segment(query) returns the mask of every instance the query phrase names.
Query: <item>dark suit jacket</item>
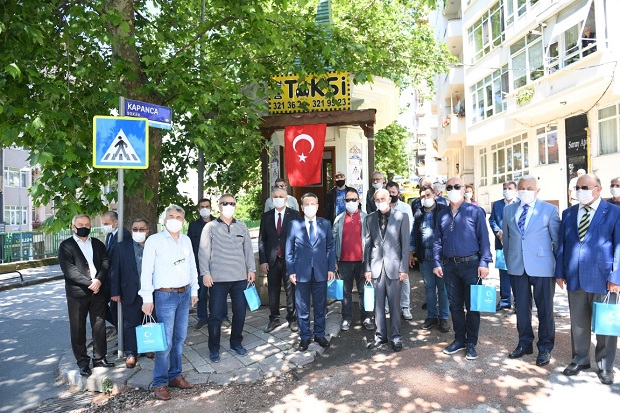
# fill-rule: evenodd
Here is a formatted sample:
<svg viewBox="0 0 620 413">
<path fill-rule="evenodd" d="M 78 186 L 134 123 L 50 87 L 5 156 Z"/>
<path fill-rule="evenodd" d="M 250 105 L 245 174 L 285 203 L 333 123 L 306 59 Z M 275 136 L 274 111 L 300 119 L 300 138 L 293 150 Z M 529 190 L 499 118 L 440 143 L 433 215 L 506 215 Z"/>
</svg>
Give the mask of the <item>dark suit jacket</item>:
<svg viewBox="0 0 620 413">
<path fill-rule="evenodd" d="M 123 234 L 123 241 L 129 239 L 131 239 L 132 235 L 131 234 L 126 228 L 122 228 Z M 116 245 L 118 242 L 118 235 L 120 230 L 111 236 L 111 245 Z M 107 244 L 106 246 L 106 252 L 110 253 L 110 248 L 107 248 Z M 105 239 L 107 240 L 107 234 Z"/>
<path fill-rule="evenodd" d="M 278 236 L 275 222 L 277 210 L 273 209 L 266 212 L 262 215 L 261 219 L 258 242 L 259 254 L 259 264 L 267 263 L 270 267 L 274 267 L 277 256 L 278 244 L 284 257 L 286 250 L 286 243 L 289 226 L 291 221 L 300 218 L 299 213 L 291 208 L 286 207 L 282 212 L 282 222 L 280 235 Z"/>
<path fill-rule="evenodd" d="M 59 264 L 63 272 L 65 281 L 65 288 L 67 296 L 75 298 L 82 298 L 92 296 L 93 292 L 88 289 L 92 282 L 89 266 L 85 257 L 72 235 L 60 244 L 58 252 L 58 258 Z M 95 278 L 100 280 L 104 286 L 108 280 L 108 270 L 109 266 L 108 257 L 106 253 L 105 244 L 98 239 L 91 237 L 93 252 L 93 261 L 97 271 Z M 99 293 L 103 293 L 101 289 Z"/>
<path fill-rule="evenodd" d="M 492 209 L 491 213 L 489 217 L 489 223 L 492 231 L 495 236 L 502 228 L 503 222 L 503 212 L 506 205 L 504 199 L 496 200 L 492 205 Z M 495 249 L 503 249 L 502 243 L 497 236 L 495 238 Z"/>
<path fill-rule="evenodd" d="M 207 223 L 201 216 L 197 219 L 189 224 L 188 229 L 187 235 L 190 239 L 194 253 L 196 263 L 196 267 L 199 268 L 198 253 L 200 242 L 201 237 L 204 227 Z M 209 223 L 216 218 L 211 215 Z"/>
<path fill-rule="evenodd" d="M 413 229 L 411 233 L 411 237 L 414 241 L 415 250 L 416 256 L 419 262 L 424 261 L 424 250 L 422 236 L 422 227 L 424 222 L 425 208 L 418 208 L 414 213 L 414 218 Z M 435 205 L 433 219 L 433 230 L 437 222 L 437 218 L 442 210 L 448 208 L 446 205 L 436 203 Z M 431 250 L 432 252 L 432 245 Z"/>
<path fill-rule="evenodd" d="M 375 187 L 371 187 L 367 192 L 366 197 L 366 210 L 367 214 L 369 214 L 377 210 L 376 204 L 374 199 L 374 195 L 376 191 Z"/>
<path fill-rule="evenodd" d="M 138 295 L 140 287 L 140 277 L 135 258 L 134 249 L 134 243 L 132 239 L 128 238 L 117 244 L 111 249 L 110 258 L 110 284 L 111 296 L 121 296 L 122 305 L 129 305 L 133 303 Z"/>
<path fill-rule="evenodd" d="M 285 253 L 287 269 L 287 275 L 296 274 L 297 282 L 310 282 L 313 268 L 315 280 L 321 282 L 327 280 L 327 275 L 328 271 L 335 272 L 335 245 L 332 233 L 330 222 L 324 218 L 316 217 L 316 241 L 313 246 L 310 242 L 304 218 L 291 221 L 289 228 Z"/>
</svg>

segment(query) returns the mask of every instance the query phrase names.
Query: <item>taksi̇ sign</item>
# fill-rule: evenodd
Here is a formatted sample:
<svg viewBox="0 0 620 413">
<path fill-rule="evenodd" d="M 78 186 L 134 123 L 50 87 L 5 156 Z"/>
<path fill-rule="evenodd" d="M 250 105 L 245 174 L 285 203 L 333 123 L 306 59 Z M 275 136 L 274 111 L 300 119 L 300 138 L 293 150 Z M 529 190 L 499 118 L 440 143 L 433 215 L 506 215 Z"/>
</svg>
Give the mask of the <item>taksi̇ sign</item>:
<svg viewBox="0 0 620 413">
<path fill-rule="evenodd" d="M 346 110 L 350 110 L 350 83 L 349 72 L 332 72 L 320 75 L 311 74 L 306 77 L 306 87 L 302 88 L 299 79 L 297 75 L 284 75 L 274 76 L 273 78 L 281 89 L 281 93 L 269 99 L 269 112 L 273 114 L 286 113 L 324 111 Z"/>
</svg>

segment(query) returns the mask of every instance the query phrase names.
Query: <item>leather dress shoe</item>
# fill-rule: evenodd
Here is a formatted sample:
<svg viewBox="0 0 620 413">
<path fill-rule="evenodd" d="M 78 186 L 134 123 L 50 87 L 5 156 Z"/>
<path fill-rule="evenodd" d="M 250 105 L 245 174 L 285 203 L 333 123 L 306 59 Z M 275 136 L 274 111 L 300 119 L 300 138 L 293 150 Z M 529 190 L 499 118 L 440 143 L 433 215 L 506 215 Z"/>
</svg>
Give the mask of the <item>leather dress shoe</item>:
<svg viewBox="0 0 620 413">
<path fill-rule="evenodd" d="M 575 363 L 571 363 L 564 369 L 563 374 L 567 376 L 571 376 L 576 375 L 580 373 L 580 371 L 588 369 L 591 367 L 590 364 L 580 365 Z"/>
<path fill-rule="evenodd" d="M 128 356 L 127 358 L 126 356 L 125 364 L 127 368 L 134 368 L 136 365 L 136 357 L 134 356 Z"/>
<path fill-rule="evenodd" d="M 294 321 L 289 321 L 289 329 L 293 332 L 297 332 L 298 330 L 298 324 L 296 320 L 292 320 Z"/>
<path fill-rule="evenodd" d="M 101 367 L 110 368 L 115 367 L 115 364 L 106 360 L 105 358 L 102 359 L 98 361 L 94 362 L 93 363 L 93 367 L 98 368 L 96 367 Z"/>
<path fill-rule="evenodd" d="M 167 389 L 165 385 L 161 385 L 163 386 L 154 387 L 153 390 L 156 398 L 160 400 L 170 400 L 171 398 L 170 394 Z"/>
<path fill-rule="evenodd" d="M 525 355 L 533 354 L 533 348 L 532 346 L 526 347 L 520 345 L 515 348 L 515 350 L 510 353 L 508 357 L 512 359 L 520 358 Z"/>
<path fill-rule="evenodd" d="M 207 320 L 199 319 L 195 325 L 193 329 L 197 331 L 201 329 L 206 325 L 208 324 Z"/>
<path fill-rule="evenodd" d="M 322 348 L 326 348 L 330 347 L 330 344 L 328 340 L 324 337 L 314 337 L 314 341 L 318 343 Z"/>
<path fill-rule="evenodd" d="M 81 376 L 86 377 L 90 376 L 92 373 L 92 371 L 89 366 L 81 366 L 79 370 Z"/>
<path fill-rule="evenodd" d="M 540 367 L 547 366 L 550 362 L 550 352 L 544 351 L 539 351 L 539 353 L 536 360 L 536 365 Z"/>
<path fill-rule="evenodd" d="M 614 374 L 613 370 L 604 370 L 600 369 L 597 373 L 598 376 L 601 383 L 606 385 L 610 385 L 614 383 Z"/>
<path fill-rule="evenodd" d="M 279 325 L 280 325 L 280 321 L 270 321 L 267 326 L 264 330 L 265 333 L 268 333 L 272 331 Z"/>
<path fill-rule="evenodd" d="M 367 330 L 373 330 L 375 329 L 375 325 L 373 321 L 369 318 L 365 318 L 362 323 L 363 327 Z"/>
<path fill-rule="evenodd" d="M 511 306 L 501 305 L 503 304 L 498 303 L 496 307 L 496 311 L 506 310 L 510 310 L 511 308 Z"/>
<path fill-rule="evenodd" d="M 311 342 L 308 338 L 308 340 L 304 340 L 302 339 L 299 344 L 298 347 L 298 351 L 303 352 L 307 351 L 308 348 Z"/>
<path fill-rule="evenodd" d="M 193 385 L 186 380 L 183 376 L 178 376 L 173 380 L 168 383 L 168 386 L 183 389 L 189 389 L 193 387 Z"/>
<path fill-rule="evenodd" d="M 372 342 L 370 342 L 367 346 L 368 349 L 374 349 L 379 347 L 384 344 L 387 344 L 388 341 L 386 340 L 381 340 L 380 338 L 376 337 L 375 337 Z"/>
<path fill-rule="evenodd" d="M 146 352 L 148 353 L 144 353 L 144 356 L 150 359 L 153 359 L 155 355 L 155 353 L 153 352 Z"/>
<path fill-rule="evenodd" d="M 403 349 L 403 345 L 401 340 L 392 342 L 392 348 L 394 352 L 398 352 L 402 350 Z"/>
</svg>

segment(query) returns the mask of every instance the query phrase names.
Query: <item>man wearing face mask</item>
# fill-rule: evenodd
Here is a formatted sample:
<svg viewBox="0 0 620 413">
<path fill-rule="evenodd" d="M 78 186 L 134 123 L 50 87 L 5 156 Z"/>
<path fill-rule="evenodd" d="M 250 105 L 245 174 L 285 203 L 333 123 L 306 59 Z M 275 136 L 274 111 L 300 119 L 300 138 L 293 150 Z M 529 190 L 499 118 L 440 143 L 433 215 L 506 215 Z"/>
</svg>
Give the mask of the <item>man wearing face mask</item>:
<svg viewBox="0 0 620 413">
<path fill-rule="evenodd" d="M 615 177 L 617 178 L 612 179 L 610 185 L 611 198 L 607 201 L 611 204 L 618 205 L 620 205 L 620 177 Z"/>
<path fill-rule="evenodd" d="M 577 184 L 577 180 L 587 172 L 583 169 L 578 169 L 575 176 L 570 180 L 568 187 L 568 195 L 569 201 L 571 205 L 575 205 L 578 204 L 576 185 Z"/>
<path fill-rule="evenodd" d="M 539 327 L 537 347 L 539 351 L 536 361 L 537 366 L 544 366 L 550 363 L 550 354 L 554 346 L 555 334 L 555 327 L 553 311 L 555 287 L 554 272 L 558 243 L 560 223 L 557 207 L 537 198 L 539 190 L 537 177 L 525 176 L 518 181 L 518 190 L 519 200 L 504 209 L 504 219 L 502 225 L 504 251 L 507 269 L 514 287 L 519 341 L 514 351 L 509 354 L 509 358 L 519 358 L 527 354 L 532 354 L 534 335 L 531 322 L 532 296 L 536 304 Z"/>
<path fill-rule="evenodd" d="M 197 209 L 199 214 L 199 218 L 189 224 L 187 234 L 191 241 L 194 253 L 197 268 L 199 268 L 198 255 L 199 248 L 202 231 L 205 225 L 215 219 L 211 210 L 211 201 L 207 198 L 203 198 L 198 201 Z M 196 309 L 196 313 L 198 320 L 194 328 L 195 330 L 199 330 L 207 324 L 208 316 L 208 303 L 209 291 L 207 287 L 203 284 L 202 279 L 199 274 L 198 285 L 199 285 L 198 296 L 198 301 Z"/>
<path fill-rule="evenodd" d="M 376 205 L 374 200 L 374 196 L 375 192 L 379 189 L 384 188 L 385 180 L 381 171 L 374 171 L 371 177 L 371 183 L 372 187 L 367 191 L 366 200 L 366 212 L 369 214 L 376 211 Z"/>
<path fill-rule="evenodd" d="M 353 307 L 352 296 L 353 284 L 355 283 L 358 291 L 360 316 L 361 322 L 365 329 L 370 330 L 375 329 L 371 318 L 373 313 L 364 311 L 364 291 L 363 258 L 364 240 L 366 233 L 365 221 L 367 214 L 360 210 L 359 193 L 354 189 L 348 189 L 346 195 L 346 211 L 336 217 L 332 231 L 335 244 L 335 252 L 339 272 L 344 282 L 344 286 L 342 306 L 342 317 L 341 330 L 345 331 L 349 330 L 353 319 Z"/>
<path fill-rule="evenodd" d="M 594 302 L 603 302 L 607 293 L 620 293 L 620 230 L 620 208 L 611 205 L 600 198 L 601 184 L 599 178 L 592 174 L 585 174 L 578 179 L 576 186 L 579 205 L 575 205 L 563 211 L 555 276 L 557 285 L 568 290 L 568 296 L 571 324 L 572 362 L 563 371 L 563 375 L 572 376 L 590 367 L 591 322 Z M 596 336 L 595 359 L 598 369 L 597 374 L 602 384 L 609 385 L 615 381 L 613 367 L 616 354 L 618 336 Z M 612 294 L 610 301 L 616 300 Z"/>
<path fill-rule="evenodd" d="M 387 323 L 385 309 L 386 301 L 392 315 L 397 315 L 399 311 L 399 300 L 403 282 L 408 276 L 408 256 L 410 231 L 411 227 L 408 215 L 390 208 L 390 193 L 385 189 L 379 189 L 375 194 L 375 201 L 377 205 L 377 211 L 367 216 L 366 223 L 366 233 L 364 249 L 364 268 L 366 280 L 372 281 L 375 292 L 375 319 L 377 328 L 374 339 L 367 345 L 370 350 L 387 343 L 389 338 L 392 343 L 392 349 L 396 352 L 401 351 L 403 347 L 402 338 L 400 330 L 401 320 L 399 316 L 391 316 L 390 334 L 388 338 Z"/>
<path fill-rule="evenodd" d="M 143 253 L 139 295 L 143 299 L 142 312 L 150 316 L 155 309 L 158 322 L 164 324 L 167 346 L 166 350 L 155 353 L 152 385 L 156 399 L 169 400 L 171 397 L 166 386 L 187 389 L 193 387 L 182 375 L 182 353 L 187 332 L 190 304 L 192 308 L 198 301 L 198 291 L 197 272 L 191 240 L 181 232 L 185 219 L 185 212 L 180 206 L 171 205 L 165 210 L 164 230 L 151 236 L 146 240 Z"/>
<path fill-rule="evenodd" d="M 298 328 L 294 299 L 294 287 L 286 273 L 286 263 L 285 259 L 286 241 L 290 222 L 295 219 L 299 219 L 299 214 L 293 209 L 287 207 L 286 202 L 287 195 L 285 189 L 274 187 L 271 198 L 275 208 L 264 213 L 261 219 L 258 242 L 260 267 L 262 272 L 267 274 L 270 313 L 269 322 L 264 331 L 268 333 L 274 330 L 280 323 L 280 296 L 283 285 L 286 297 L 287 320 L 291 331 L 296 332 Z"/>
<path fill-rule="evenodd" d="M 333 224 L 336 216 L 342 213 L 346 210 L 345 205 L 345 196 L 348 189 L 352 188 L 346 185 L 346 175 L 342 172 L 338 171 L 334 176 L 334 187 L 327 193 L 325 209 L 327 219 Z"/>
<path fill-rule="evenodd" d="M 128 369 L 136 366 L 138 354 L 135 327 L 142 323 L 143 315 L 141 309 L 143 304 L 142 299 L 138 294 L 140 287 L 140 273 L 142 269 L 142 262 L 145 242 L 149 232 L 148 222 L 143 219 L 136 219 L 132 222 L 131 237 L 126 239 L 112 247 L 110 255 L 110 272 L 112 301 L 122 303 L 123 315 L 124 349 L 126 358 L 125 364 Z"/>
<path fill-rule="evenodd" d="M 234 196 L 230 194 L 223 194 L 219 200 L 219 208 L 221 216 L 204 227 L 201 237 L 199 252 L 200 271 L 205 285 L 210 288 L 210 312 L 208 324 L 209 338 L 208 343 L 211 361 L 216 363 L 220 361 L 220 348 L 221 326 L 227 310 L 227 297 L 230 296 L 232 307 L 232 317 L 230 341 L 230 349 L 240 356 L 245 356 L 247 351 L 242 344 L 246 310 L 246 302 L 244 291 L 250 282 L 254 282 L 256 269 L 250 234 L 245 224 L 233 218 L 236 208 L 236 201 Z"/>
<path fill-rule="evenodd" d="M 107 211 L 102 215 L 101 220 L 104 231 L 106 235 L 105 243 L 106 247 L 106 252 L 109 256 L 111 248 L 118 243 L 118 214 L 114 211 Z M 118 312 L 116 301 L 111 300 L 110 283 L 109 280 L 103 284 L 103 292 L 108 302 L 108 306 L 106 310 L 106 321 L 116 327 L 119 325 L 117 324 Z M 127 229 L 123 228 L 123 239 L 125 240 L 131 238 L 131 235 Z"/>
<path fill-rule="evenodd" d="M 495 236 L 495 250 L 503 250 L 503 233 L 502 229 L 504 208 L 517 200 L 516 193 L 516 184 L 513 180 L 503 183 L 503 198 L 494 202 L 491 207 L 492 211 L 489 218 L 489 224 Z M 496 306 L 496 310 L 509 309 L 512 307 L 512 297 L 514 288 L 511 284 L 511 279 L 506 269 L 499 269 L 500 279 L 500 300 Z"/>
<path fill-rule="evenodd" d="M 325 337 L 327 286 L 327 282 L 334 278 L 335 262 L 334 242 L 329 221 L 323 218 L 316 217 L 318 206 L 318 197 L 312 193 L 306 193 L 301 198 L 304 215 L 303 219 L 295 220 L 290 223 L 285 252 L 287 273 L 291 281 L 295 286 L 295 303 L 297 311 L 300 339 L 298 351 L 306 351 L 314 334 L 314 341 L 324 348 L 330 347 L 330 343 Z M 311 300 L 314 307 L 314 330 L 310 331 L 310 306 Z"/>
<path fill-rule="evenodd" d="M 292 196 L 287 194 L 286 199 L 286 206 L 298 212 L 299 212 L 299 205 L 296 199 Z M 274 184 L 274 188 L 282 189 L 287 192 L 287 185 L 284 179 L 279 177 L 275 180 Z M 264 212 L 268 211 L 275 208 L 275 206 L 273 202 L 273 198 L 269 197 L 265 202 L 264 207 Z"/>
<path fill-rule="evenodd" d="M 492 260 L 491 252 L 485 213 L 483 209 L 472 204 L 464 202 L 465 186 L 460 178 L 454 177 L 449 179 L 446 186 L 450 207 L 439 213 L 434 233 L 435 237 L 434 246 L 434 266 L 433 273 L 439 277 L 445 277 L 455 337 L 454 341 L 442 351 L 446 354 L 454 354 L 462 350 L 466 350 L 466 360 L 474 360 L 478 357 L 476 347 L 478 340 L 480 321 L 480 312 L 470 310 L 470 286 L 478 283 L 479 278 L 483 279 L 487 277 L 489 272 L 488 265 Z"/>
<path fill-rule="evenodd" d="M 72 349 L 80 371 L 80 375 L 86 377 L 91 375 L 90 358 L 87 353 L 86 338 L 86 318 L 89 317 L 92 329 L 93 349 L 93 367 L 114 367 L 114 363 L 106 361 L 107 346 L 105 324 L 105 316 L 107 305 L 107 300 L 102 293 L 102 285 L 108 278 L 109 261 L 105 249 L 105 244 L 98 239 L 90 237 L 91 221 L 89 215 L 81 214 L 73 217 L 71 228 L 74 235 L 61 243 L 58 252 L 58 261 L 64 275 L 69 319 Z"/>
<path fill-rule="evenodd" d="M 389 182 L 387 185 L 387 189 L 390 195 L 390 208 L 395 211 L 399 211 L 408 216 L 408 221 L 411 225 L 410 230 L 411 231 L 413 227 L 413 215 L 412 210 L 409 205 L 399 199 L 400 192 L 398 183 L 394 182 Z M 402 289 L 400 295 L 400 304 L 402 316 L 406 320 L 412 320 L 413 318 L 410 309 L 410 293 L 411 289 L 408 275 L 402 283 Z"/>
</svg>

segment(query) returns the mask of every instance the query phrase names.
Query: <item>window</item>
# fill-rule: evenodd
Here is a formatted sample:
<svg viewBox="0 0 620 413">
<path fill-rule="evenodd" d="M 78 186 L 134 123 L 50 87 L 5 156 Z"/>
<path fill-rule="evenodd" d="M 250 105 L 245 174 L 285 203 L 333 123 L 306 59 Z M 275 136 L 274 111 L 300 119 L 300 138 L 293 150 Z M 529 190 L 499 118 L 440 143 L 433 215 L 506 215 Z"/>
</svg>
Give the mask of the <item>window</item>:
<svg viewBox="0 0 620 413">
<path fill-rule="evenodd" d="M 16 187 L 27 188 L 27 175 L 28 171 L 13 167 L 4 167 L 4 176 L 5 186 L 12 187 Z"/>
<path fill-rule="evenodd" d="M 487 153 L 486 148 L 484 148 L 479 151 L 480 159 L 480 182 L 479 186 L 486 186 L 487 184 L 487 178 L 488 174 L 487 167 Z"/>
<path fill-rule="evenodd" d="M 537 3 L 540 0 L 503 0 L 503 5 L 505 12 L 505 16 L 506 26 L 511 25 L 514 21 L 514 15 L 516 9 L 517 11 L 517 17 L 520 17 L 526 13 L 528 8 Z"/>
<path fill-rule="evenodd" d="M 537 131 L 539 164 L 544 165 L 558 163 L 559 161 L 559 156 L 557 134 L 557 125 L 547 125 L 549 126 L 538 128 Z"/>
<path fill-rule="evenodd" d="M 523 134 L 500 143 L 492 145 L 491 149 L 493 162 L 493 184 L 503 183 L 511 180 L 516 181 L 523 176 L 529 174 L 529 154 L 528 150 L 527 133 Z"/>
<path fill-rule="evenodd" d="M 506 96 L 509 90 L 509 80 L 508 67 L 505 66 L 501 69 L 497 70 L 470 88 L 472 111 L 471 120 L 472 124 L 497 114 L 506 110 L 507 108 Z"/>
<path fill-rule="evenodd" d="M 541 34 L 529 34 L 510 46 L 511 56 L 511 63 L 513 74 L 513 85 L 514 89 L 520 88 L 544 75 L 543 49 L 542 38 Z"/>
<path fill-rule="evenodd" d="M 599 109 L 598 114 L 599 149 L 599 154 L 604 155 L 618 152 L 620 132 L 620 104 L 614 104 L 614 105 Z"/>
<path fill-rule="evenodd" d="M 6 224 L 11 225 L 23 225 L 27 224 L 27 206 L 10 206 L 6 205 L 4 211 Z"/>
<path fill-rule="evenodd" d="M 504 21 L 502 7 L 502 1 L 496 3 L 488 10 L 483 14 L 481 18 L 472 25 L 468 30 L 468 38 L 471 55 L 471 62 L 473 63 L 481 58 L 495 48 L 500 46 L 504 39 Z"/>
</svg>

